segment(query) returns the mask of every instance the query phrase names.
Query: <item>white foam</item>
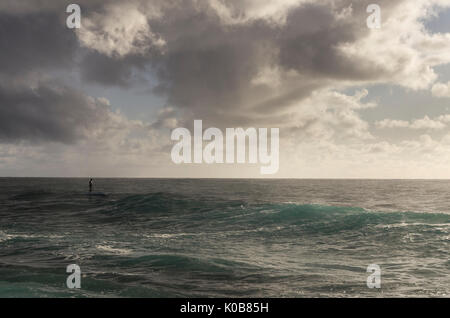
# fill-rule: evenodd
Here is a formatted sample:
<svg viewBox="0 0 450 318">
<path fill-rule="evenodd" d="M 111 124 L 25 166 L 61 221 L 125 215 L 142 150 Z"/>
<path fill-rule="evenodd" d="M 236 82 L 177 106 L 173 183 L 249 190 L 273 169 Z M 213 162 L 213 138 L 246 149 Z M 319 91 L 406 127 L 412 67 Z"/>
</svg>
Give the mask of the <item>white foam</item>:
<svg viewBox="0 0 450 318">
<path fill-rule="evenodd" d="M 96 248 L 110 253 L 124 255 L 130 254 L 132 252 L 130 249 L 116 248 L 113 247 L 109 245 L 96 245 Z"/>
</svg>

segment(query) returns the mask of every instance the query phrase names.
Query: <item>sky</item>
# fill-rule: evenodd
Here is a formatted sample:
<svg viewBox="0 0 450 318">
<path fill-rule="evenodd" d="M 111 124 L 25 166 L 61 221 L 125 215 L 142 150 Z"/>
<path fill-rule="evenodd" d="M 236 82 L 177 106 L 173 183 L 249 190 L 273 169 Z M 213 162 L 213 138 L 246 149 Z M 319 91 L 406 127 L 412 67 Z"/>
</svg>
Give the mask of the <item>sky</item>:
<svg viewBox="0 0 450 318">
<path fill-rule="evenodd" d="M 450 178 L 450 14 L 450 0 L 322 0 L 240 0 L 144 0 L 118 1 L 2 0 L 0 4 L 0 177 L 77 177 L 302 178 Z M 173 164 L 171 157 L 172 146 L 171 131 L 184 126 L 192 131 L 194 120 L 202 120 L 204 128 L 279 128 L 279 171 L 273 175 L 260 175 L 260 164 Z M 68 28 L 66 6 L 75 2 L 81 7 L 81 28 Z M 367 26 L 369 4 L 377 4 L 381 9 L 381 27 L 373 30 Z"/>
</svg>

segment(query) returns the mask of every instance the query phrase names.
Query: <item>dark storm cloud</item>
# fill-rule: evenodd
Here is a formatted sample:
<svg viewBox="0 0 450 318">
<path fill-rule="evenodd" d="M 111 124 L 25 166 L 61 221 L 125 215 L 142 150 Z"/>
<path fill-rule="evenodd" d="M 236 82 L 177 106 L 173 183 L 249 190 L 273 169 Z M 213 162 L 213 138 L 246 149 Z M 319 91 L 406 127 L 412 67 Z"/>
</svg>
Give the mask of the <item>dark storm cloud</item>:
<svg viewBox="0 0 450 318">
<path fill-rule="evenodd" d="M 369 1 L 362 1 L 354 4 L 350 1 L 335 1 L 334 6 L 320 2 L 293 7 L 287 13 L 285 23 L 277 24 L 267 18 L 257 18 L 235 23 L 227 23 L 208 5 L 208 1 L 169 1 L 169 5 L 161 5 L 162 18 L 148 18 L 149 28 L 166 41 L 163 53 L 151 52 L 137 56 L 132 54 L 121 58 L 99 55 L 87 58 L 83 66 L 84 79 L 104 84 L 127 85 L 132 71 L 138 69 L 149 70 L 144 65 L 150 65 L 159 82 L 154 92 L 166 96 L 170 105 L 191 110 L 204 116 L 214 117 L 222 122 L 226 121 L 225 115 L 233 119 L 237 110 L 244 115 L 249 108 L 257 109 L 260 104 L 263 111 L 271 113 L 307 97 L 314 89 L 322 87 L 332 80 L 347 80 L 366 81 L 385 75 L 382 68 L 346 56 L 338 49 L 339 45 L 354 42 L 368 34 L 369 30 L 365 24 L 367 16 L 366 8 Z M 257 85 L 252 81 L 266 68 L 276 69 L 282 76 L 291 71 L 298 72 L 298 79 L 281 79 L 281 89 L 274 90 L 266 85 Z M 242 3 L 223 1 L 231 9 L 231 17 L 242 16 Z M 142 1 L 138 1 L 140 10 L 147 15 Z M 382 2 L 386 9 L 393 5 Z M 344 17 L 346 10 L 353 12 Z"/>
<path fill-rule="evenodd" d="M 351 42 L 355 41 L 358 37 L 362 36 L 366 30 L 355 28 L 351 21 L 337 21 L 335 13 L 327 7 L 316 5 L 307 5 L 291 11 L 288 15 L 286 25 L 279 36 L 279 40 L 275 42 L 280 49 L 279 62 L 286 70 L 292 69 L 308 76 L 331 78 L 351 78 L 358 77 L 362 79 L 367 77 L 360 65 L 348 59 L 340 54 L 337 48 L 339 44 Z"/>
<path fill-rule="evenodd" d="M 361 61 L 351 60 L 341 54 L 337 48 L 341 44 L 354 42 L 368 32 L 365 22 L 367 15 L 365 9 L 369 1 L 361 1 L 352 6 L 353 14 L 343 18 L 338 15 L 350 7 L 353 1 L 335 1 L 333 6 L 319 3 L 292 7 L 286 15 L 286 23 L 276 23 L 265 17 L 250 18 L 239 21 L 228 21 L 206 1 L 132 1 L 127 3 L 120 1 L 79 1 L 82 8 L 82 24 L 94 16 L 92 31 L 102 36 L 119 31 L 112 25 L 95 25 L 111 4 L 128 11 L 132 5 L 147 17 L 149 29 L 166 43 L 160 51 L 153 46 L 143 49 L 118 56 L 105 54 L 106 50 L 99 50 L 98 43 L 84 43 L 78 34 L 65 26 L 67 2 L 46 0 L 37 2 L 23 1 L 8 1 L 0 3 L 0 74 L 17 79 L 36 70 L 48 73 L 57 68 L 77 67 L 82 79 L 87 82 L 115 86 L 130 86 L 145 73 L 150 72 L 157 82 L 154 92 L 166 97 L 169 105 L 185 110 L 218 126 L 246 124 L 256 120 L 265 121 L 269 118 L 285 118 L 277 112 L 309 96 L 315 89 L 323 87 L 331 80 L 367 80 L 382 72 Z M 66 88 L 61 91 L 52 86 L 40 86 L 34 90 L 27 86 L 11 89 L 2 85 L 0 93 L 0 111 L 1 117 L 0 138 L 4 140 L 25 139 L 42 139 L 71 142 L 83 135 L 79 133 L 99 119 L 95 110 L 90 109 L 87 97 Z M 222 1 L 231 10 L 230 19 L 244 15 L 246 2 Z M 267 69 L 276 72 L 268 75 L 262 83 L 256 81 Z M 157 17 L 150 12 L 157 7 L 161 14 Z M 74 56 L 80 57 L 79 63 L 74 63 Z M 290 72 L 295 72 L 297 77 L 289 77 Z M 391 5 L 382 0 L 383 7 Z"/>
<path fill-rule="evenodd" d="M 51 141 L 67 143 L 73 143 L 80 139 L 87 137 L 90 131 L 103 124 L 108 118 L 108 110 L 107 106 L 98 101 L 88 97 L 76 90 L 40 78 L 50 78 L 52 71 L 67 70 L 75 66 L 74 59 L 79 49 L 78 41 L 74 32 L 66 27 L 66 3 L 53 1 L 29 2 L 18 1 L 8 7 L 3 2 L 0 6 L 0 142 L 33 141 Z"/>
<path fill-rule="evenodd" d="M 269 63 L 271 58 L 266 50 L 266 43 L 261 33 L 256 33 L 254 28 L 233 28 L 226 30 L 216 23 L 204 17 L 197 16 L 193 28 L 193 34 L 181 39 L 173 39 L 176 43 L 168 42 L 169 47 L 173 46 L 178 49 L 171 50 L 158 61 L 160 66 L 159 78 L 161 91 L 168 95 L 169 103 L 182 107 L 196 108 L 217 107 L 238 108 L 248 96 L 252 80 L 258 73 L 262 65 Z M 265 34 L 274 32 L 267 27 Z M 185 19 L 180 21 L 188 23 Z M 186 17 L 188 21 L 192 17 Z"/>
<path fill-rule="evenodd" d="M 44 83 L 34 87 L 24 86 L 0 85 L 0 142 L 11 142 L 23 140 L 34 141 L 53 141 L 67 143 L 72 143 L 87 136 L 90 131 L 100 127 L 108 118 L 108 107 L 101 101 L 86 97 L 81 93 L 69 88 L 50 83 Z"/>
<path fill-rule="evenodd" d="M 57 13 L 65 13 L 66 7 L 70 4 L 75 3 L 79 4 L 82 8 L 97 8 L 108 3 L 115 1 L 121 1 L 119 0 L 81 0 L 73 1 L 51 0 L 2 0 L 0 3 L 0 12 L 2 12 L 14 15 L 23 15 L 39 13 L 41 14 L 50 12 Z"/>
<path fill-rule="evenodd" d="M 135 84 L 141 84 L 145 81 L 149 81 L 145 78 L 145 72 L 151 72 L 150 65 L 147 58 L 140 56 L 127 56 L 121 59 L 118 59 L 103 55 L 97 52 L 89 52 L 84 56 L 81 69 L 80 70 L 82 79 L 86 81 L 100 84 L 106 86 L 116 86 L 129 87 Z"/>
<path fill-rule="evenodd" d="M 366 32 L 368 28 L 355 28 L 353 19 L 339 21 L 334 10 L 319 4 L 310 4 L 293 9 L 288 13 L 286 23 L 278 26 L 264 19 L 258 19 L 243 23 L 224 25 L 216 15 L 210 12 L 175 6 L 165 13 L 169 18 L 150 22 L 152 29 L 167 41 L 167 51 L 165 55 L 152 61 L 159 67 L 159 91 L 168 97 L 169 104 L 184 108 L 188 108 L 205 117 L 218 119 L 222 123 L 227 121 L 227 117 L 234 122 L 238 116 L 242 118 L 238 122 L 251 121 L 252 117 L 245 115 L 249 108 L 270 114 L 278 111 L 283 107 L 308 96 L 314 88 L 318 88 L 328 80 L 337 78 L 350 79 L 368 79 L 372 74 L 366 67 L 346 58 L 339 53 L 337 47 L 340 44 L 354 41 Z M 255 85 L 252 81 L 266 67 L 276 69 L 282 74 L 289 71 L 295 71 L 303 78 L 295 83 L 282 81 L 281 93 L 263 85 Z"/>
<path fill-rule="evenodd" d="M 78 45 L 75 35 L 65 27 L 64 15 L 58 14 L 53 12 L 35 13 L 20 15 L 16 15 L 0 12 L 0 73 L 15 76 L 20 76 L 24 73 L 30 72 L 34 70 L 44 70 L 72 66 L 73 56 Z"/>
<path fill-rule="evenodd" d="M 101 84 L 107 86 L 121 86 L 125 87 L 130 86 L 136 72 L 146 67 L 145 61 L 138 57 L 126 57 L 123 59 L 118 60 L 114 58 L 106 56 L 96 52 L 88 52 L 84 58 L 81 70 L 81 74 L 84 80 Z"/>
</svg>

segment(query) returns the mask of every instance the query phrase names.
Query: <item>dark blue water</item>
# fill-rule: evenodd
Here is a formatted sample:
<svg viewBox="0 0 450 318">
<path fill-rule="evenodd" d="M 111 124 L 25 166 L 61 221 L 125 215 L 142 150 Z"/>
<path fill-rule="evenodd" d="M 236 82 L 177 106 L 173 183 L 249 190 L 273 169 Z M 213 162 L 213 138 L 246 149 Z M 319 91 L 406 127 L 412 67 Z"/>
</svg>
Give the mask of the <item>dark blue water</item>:
<svg viewBox="0 0 450 318">
<path fill-rule="evenodd" d="M 179 180 L 139 179 L 95 179 L 94 191 L 105 195 L 87 196 L 88 179 L 15 179 L 1 178 L 0 183 L 0 297 L 179 297 L 365 297 L 412 296 L 450 297 L 450 181 L 281 180 Z M 66 288 L 66 267 L 70 264 L 79 264 L 82 274 L 80 290 Z M 377 264 L 382 268 L 382 289 L 369 289 L 366 285 L 368 264 Z"/>
</svg>

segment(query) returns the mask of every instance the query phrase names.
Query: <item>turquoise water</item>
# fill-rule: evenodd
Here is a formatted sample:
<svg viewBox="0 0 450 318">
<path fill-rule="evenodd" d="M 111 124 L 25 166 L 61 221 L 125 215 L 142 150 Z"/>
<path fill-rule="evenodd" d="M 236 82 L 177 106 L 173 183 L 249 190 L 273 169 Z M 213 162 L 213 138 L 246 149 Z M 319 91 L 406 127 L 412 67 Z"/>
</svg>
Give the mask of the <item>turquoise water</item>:
<svg viewBox="0 0 450 318">
<path fill-rule="evenodd" d="M 87 179 L 16 179 L 0 178 L 0 297 L 418 297 L 450 297 L 450 181 L 292 180 L 211 180 L 95 179 L 94 191 L 105 195 L 87 196 Z M 81 289 L 73 290 L 66 288 L 66 267 L 71 263 L 81 267 Z M 368 264 L 377 264 L 381 267 L 382 289 L 369 289 L 366 285 Z"/>
</svg>

